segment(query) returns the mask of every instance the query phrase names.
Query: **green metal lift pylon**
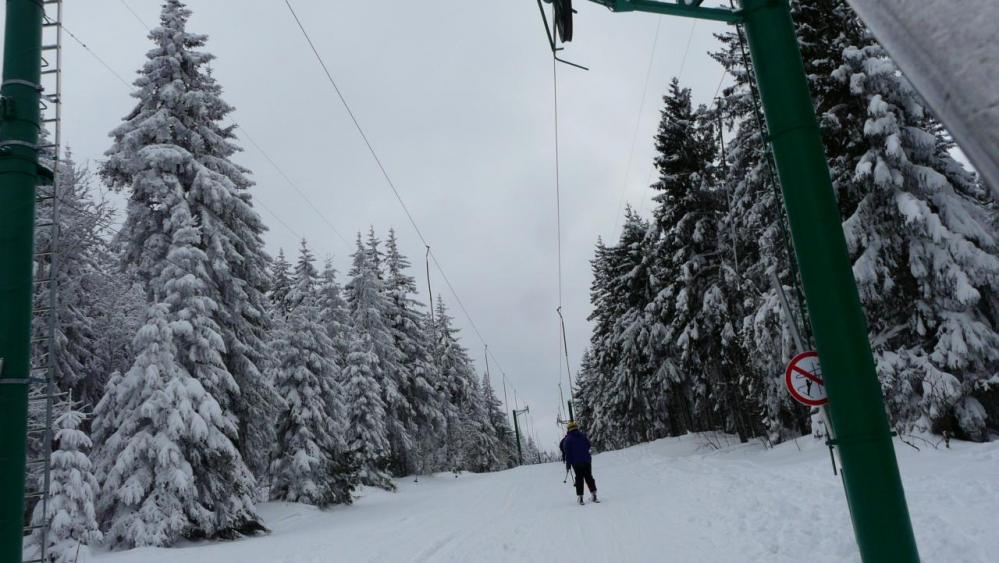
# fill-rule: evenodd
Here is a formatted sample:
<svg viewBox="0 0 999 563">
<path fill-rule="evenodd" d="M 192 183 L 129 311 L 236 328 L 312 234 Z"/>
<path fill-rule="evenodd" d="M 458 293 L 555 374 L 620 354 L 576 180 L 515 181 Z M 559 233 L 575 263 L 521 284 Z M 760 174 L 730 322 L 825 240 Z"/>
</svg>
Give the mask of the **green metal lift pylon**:
<svg viewBox="0 0 999 563">
<path fill-rule="evenodd" d="M 41 41 L 43 8 L 40 0 L 7 0 L 2 81 L 0 88 L 0 418 L 0 559 L 0 563 L 21 562 L 24 500 L 27 397 L 30 374 L 30 331 L 32 300 L 32 255 L 38 163 Z"/>
<path fill-rule="evenodd" d="M 529 407 L 526 406 L 522 409 L 515 409 L 512 411 L 518 454 L 518 465 L 523 465 L 523 455 L 521 435 L 518 418 L 522 414 L 529 412 Z"/>
<path fill-rule="evenodd" d="M 591 0 L 617 12 L 638 11 L 711 20 L 744 25 L 781 185 L 806 300 L 829 399 L 828 407 L 840 454 L 845 491 L 861 556 L 865 562 L 913 563 L 919 560 L 882 396 L 867 335 L 867 327 L 853 275 L 833 189 L 787 0 L 741 0 L 739 9 L 699 7 L 700 0 L 678 3 L 650 0 Z"/>
</svg>

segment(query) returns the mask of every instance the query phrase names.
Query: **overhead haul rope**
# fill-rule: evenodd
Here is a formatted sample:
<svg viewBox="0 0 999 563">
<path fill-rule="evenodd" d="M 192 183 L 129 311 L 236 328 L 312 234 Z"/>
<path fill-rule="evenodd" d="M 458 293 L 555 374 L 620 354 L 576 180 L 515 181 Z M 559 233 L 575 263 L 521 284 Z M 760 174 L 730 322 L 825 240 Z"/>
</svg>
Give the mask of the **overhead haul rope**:
<svg viewBox="0 0 999 563">
<path fill-rule="evenodd" d="M 619 227 L 627 192 L 627 183 L 630 176 L 631 167 L 641 121 L 641 117 L 644 111 L 651 74 L 655 57 L 660 30 L 661 19 L 658 19 L 657 26 L 654 39 L 650 54 L 642 89 L 642 95 L 637 116 L 623 182 L 620 188 L 619 200 L 615 217 L 614 229 L 611 233 L 611 237 L 615 236 Z M 694 20 L 690 29 L 681 62 L 678 79 L 682 79 L 697 21 Z M 655 170 L 654 162 L 646 183 L 647 187 Z M 641 202 L 640 214 L 644 210 L 646 197 L 642 197 Z"/>
<path fill-rule="evenodd" d="M 556 311 L 560 321 L 561 333 L 560 348 L 564 355 L 565 367 L 568 376 L 570 401 L 574 401 L 573 392 L 573 381 L 571 371 L 571 366 L 568 353 L 564 319 L 562 314 L 563 302 L 563 286 L 561 216 L 560 177 L 559 123 L 558 104 L 558 91 L 557 68 L 558 62 L 553 55 L 553 98 L 554 132 L 555 185 L 556 207 L 557 271 L 557 292 L 558 304 Z M 563 358 L 560 354 L 559 361 L 560 366 L 559 373 L 559 386 L 561 395 L 561 366 Z"/>
<path fill-rule="evenodd" d="M 149 31 L 153 31 L 146 23 L 138 14 L 128 3 L 126 0 L 119 0 L 120 3 L 131 13 L 134 18 L 138 22 Z"/>
<path fill-rule="evenodd" d="M 436 322 L 434 318 L 434 302 L 431 282 L 430 269 L 430 246 L 426 244 L 426 254 L 425 258 L 426 274 L 428 293 L 430 305 L 429 306 L 430 318 L 432 326 L 432 330 L 435 338 L 435 349 L 436 347 Z"/>
<path fill-rule="evenodd" d="M 792 284 L 802 317 L 800 321 L 806 335 L 810 332 L 805 313 L 806 309 L 798 278 L 798 267 L 787 230 L 785 214 L 783 208 L 783 197 L 774 161 L 768 132 L 764 122 L 756 82 L 755 71 L 747 54 L 742 25 L 737 25 L 736 28 L 743 65 L 747 72 L 747 81 L 750 89 L 754 115 L 763 146 L 766 163 L 776 201 L 782 204 L 778 212 L 778 220 L 779 228 L 790 271 Z M 799 321 L 789 309 L 790 320 L 794 325 L 799 326 Z"/>
<path fill-rule="evenodd" d="M 553 98 L 555 181 L 557 261 L 557 293 L 558 305 L 556 311 L 560 319 L 562 337 L 560 343 L 560 347 L 565 354 L 566 369 L 569 373 L 570 389 L 570 400 L 572 399 L 571 376 L 565 336 L 564 323 L 561 311 L 563 304 L 562 240 L 561 229 L 560 175 L 559 126 L 558 103 L 557 62 L 553 57 Z M 561 367 L 562 359 L 560 355 L 559 362 Z"/>
<path fill-rule="evenodd" d="M 557 253 L 557 283 L 559 308 L 562 304 L 562 269 L 561 228 L 560 183 L 559 125 L 558 104 L 557 62 L 553 57 L 553 91 L 554 125 L 554 143 L 555 177 L 556 215 Z"/>
<path fill-rule="evenodd" d="M 355 114 L 345 98 L 324 60 L 289 0 L 285 0 L 285 4 L 296 23 L 327 79 L 333 88 L 338 98 L 372 157 L 395 198 L 404 212 L 410 224 L 423 244 L 427 247 L 427 257 L 432 261 L 473 331 L 483 345 L 487 344 L 481 332 L 454 287 L 435 253 L 430 249 L 430 245 L 402 197 L 399 191 L 373 146 Z M 495 354 L 490 353 L 495 362 Z"/>
<path fill-rule="evenodd" d="M 632 139 L 623 180 L 620 187 L 619 199 L 615 221 L 614 228 L 610 235 L 613 236 L 617 231 L 624 205 L 625 198 L 627 191 L 627 184 L 630 177 L 631 165 L 632 164 L 642 117 L 647 96 L 648 87 L 655 58 L 660 31 L 662 18 L 658 18 L 656 29 L 652 46 L 650 53 L 642 89 L 642 93 L 633 131 Z"/>
<path fill-rule="evenodd" d="M 558 89 L 557 76 L 557 66 L 559 62 L 584 70 L 589 70 L 587 67 L 564 60 L 558 56 L 558 51 L 563 50 L 556 45 L 556 41 L 561 38 L 562 42 L 569 42 L 572 36 L 571 19 L 571 12 L 559 13 L 559 6 L 571 11 L 571 3 L 567 1 L 561 4 L 557 1 L 545 0 L 552 4 L 552 28 L 549 30 L 547 17 L 542 2 L 538 0 L 537 2 L 552 54 L 553 73 L 554 139 L 556 218 L 557 274 L 557 287 L 558 303 L 557 310 L 561 316 L 563 292 L 562 255 L 560 183 L 559 146 Z M 561 395 L 561 373 L 562 355 L 559 353 L 558 385 L 560 389 L 560 396 L 559 413 L 564 402 Z M 563 336 L 559 344 L 560 348 L 565 349 L 564 329 Z M 566 369 L 569 370 L 568 357 L 566 352 Z"/>
</svg>

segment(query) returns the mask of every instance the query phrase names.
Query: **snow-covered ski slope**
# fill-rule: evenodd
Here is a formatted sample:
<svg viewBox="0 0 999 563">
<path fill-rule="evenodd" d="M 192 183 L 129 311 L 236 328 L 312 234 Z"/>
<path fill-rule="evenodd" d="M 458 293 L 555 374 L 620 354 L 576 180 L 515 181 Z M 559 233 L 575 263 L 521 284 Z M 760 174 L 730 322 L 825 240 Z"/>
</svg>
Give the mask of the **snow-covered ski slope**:
<svg viewBox="0 0 999 563">
<path fill-rule="evenodd" d="M 502 562 L 800 562 L 859 561 L 840 481 L 832 475 L 827 449 L 809 437 L 767 451 L 757 444 L 738 445 L 722 436 L 721 449 L 711 449 L 706 436 L 687 436 L 597 455 L 593 464 L 602 503 L 578 506 L 560 464 L 537 465 L 493 474 L 399 480 L 397 494 L 366 490 L 354 506 L 322 511 L 301 504 L 271 503 L 260 506 L 272 534 L 230 542 L 190 544 L 172 549 L 143 549 L 98 555 L 100 563 L 141 563 Z M 948 563 L 999 561 L 999 442 L 987 444 L 952 443 L 952 448 L 936 450 L 918 441 L 921 452 L 895 442 L 923 561 Z"/>
</svg>

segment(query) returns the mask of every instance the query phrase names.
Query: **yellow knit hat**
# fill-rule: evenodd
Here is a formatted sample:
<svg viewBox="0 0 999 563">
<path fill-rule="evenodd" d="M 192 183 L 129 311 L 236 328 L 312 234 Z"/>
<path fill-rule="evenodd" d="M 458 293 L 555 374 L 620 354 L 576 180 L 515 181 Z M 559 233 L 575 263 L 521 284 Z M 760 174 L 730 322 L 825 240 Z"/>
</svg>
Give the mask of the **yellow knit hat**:
<svg viewBox="0 0 999 563">
<path fill-rule="evenodd" d="M 574 421 L 570 421 L 567 426 L 567 431 L 571 431 L 576 429 L 578 428 L 578 424 Z"/>
</svg>

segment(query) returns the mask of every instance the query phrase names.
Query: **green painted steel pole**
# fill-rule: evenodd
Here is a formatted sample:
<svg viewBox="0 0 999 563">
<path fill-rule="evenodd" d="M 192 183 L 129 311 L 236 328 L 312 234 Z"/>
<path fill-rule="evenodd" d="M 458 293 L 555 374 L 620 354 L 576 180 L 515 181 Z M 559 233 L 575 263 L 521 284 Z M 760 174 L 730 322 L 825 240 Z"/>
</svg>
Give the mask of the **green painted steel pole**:
<svg viewBox="0 0 999 563">
<path fill-rule="evenodd" d="M 21 562 L 24 500 L 27 403 L 27 380 L 30 374 L 30 332 L 32 293 L 32 257 L 35 192 L 38 170 L 36 147 L 39 135 L 39 115 L 42 8 L 39 0 L 7 0 L 0 111 L 0 357 L 2 361 L 0 368 L 0 563 Z"/>
<path fill-rule="evenodd" d="M 890 428 L 868 338 L 867 327 L 854 279 L 837 206 L 787 0 L 741 0 L 742 14 L 782 189 L 810 317 L 829 398 L 828 408 L 837 437 L 847 498 L 861 555 L 864 561 L 905 563 L 919 560 L 890 432 Z"/>
</svg>

